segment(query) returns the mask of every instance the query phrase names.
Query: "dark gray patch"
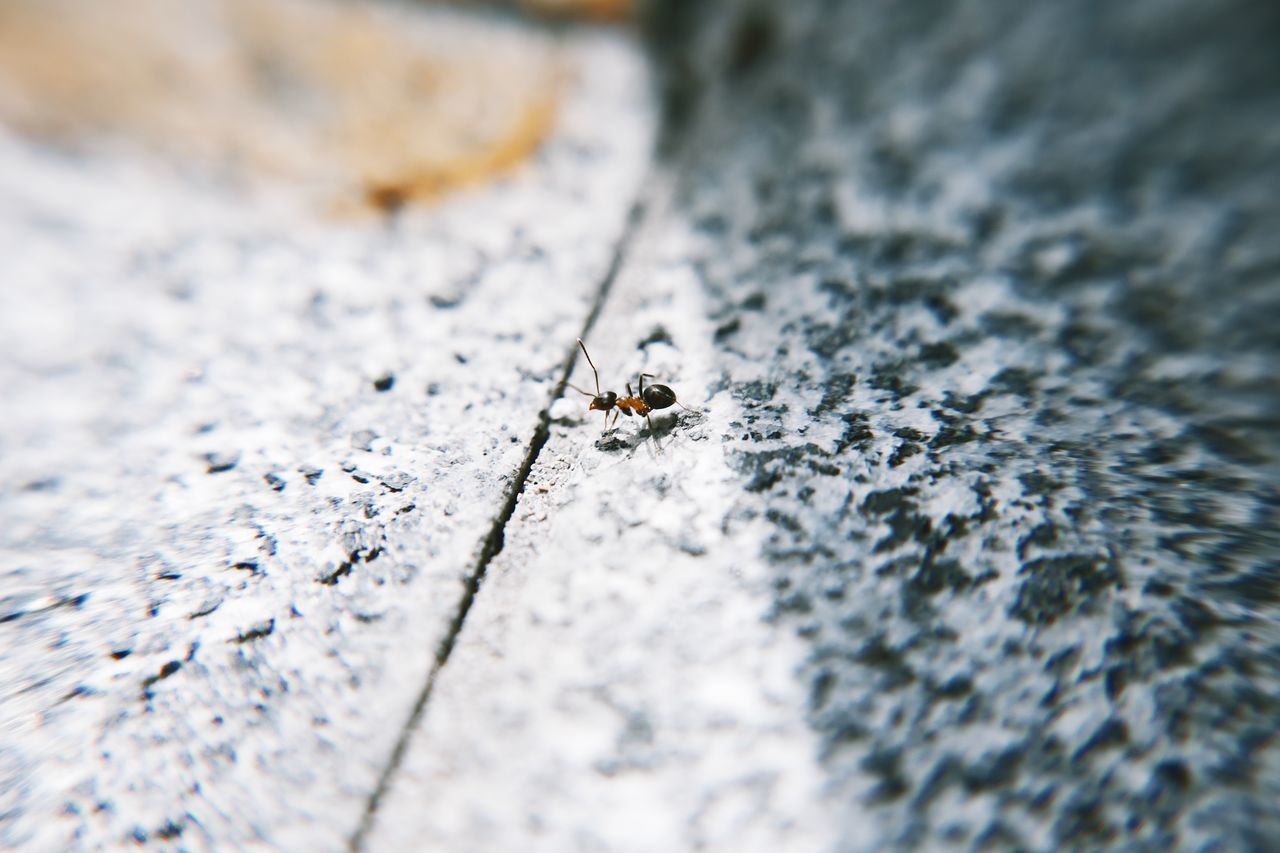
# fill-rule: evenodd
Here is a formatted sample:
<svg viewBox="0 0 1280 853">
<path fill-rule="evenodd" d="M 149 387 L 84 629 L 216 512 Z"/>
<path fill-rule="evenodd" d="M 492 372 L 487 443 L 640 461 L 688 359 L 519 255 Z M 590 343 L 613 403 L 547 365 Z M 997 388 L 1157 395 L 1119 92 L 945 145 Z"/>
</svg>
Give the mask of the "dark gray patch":
<svg viewBox="0 0 1280 853">
<path fill-rule="evenodd" d="M 1033 836 L 1056 848 L 1170 849 L 1209 837 L 1237 849 L 1259 849 L 1280 832 L 1270 721 L 1280 715 L 1275 645 L 1263 639 L 1280 603 L 1274 459 L 1280 458 L 1280 386 L 1241 367 L 1276 361 L 1280 203 L 1266 188 L 1280 184 L 1280 55 L 1273 49 L 1276 15 L 1240 0 L 1209 6 L 1184 0 L 1057 6 L 1000 0 L 973 8 L 935 1 L 893 8 L 801 0 L 775 7 L 771 41 L 728 86 L 712 77 L 706 90 L 685 91 L 677 201 L 701 230 L 695 265 L 723 348 L 711 371 L 731 378 L 750 359 L 772 388 L 723 382 L 743 408 L 725 447 L 757 514 L 772 528 L 762 552 L 777 572 L 770 618 L 792 626 L 811 651 L 801 675 L 834 795 L 874 784 L 855 838 L 883 848 L 1029 848 Z M 688 11 L 678 60 L 693 66 L 713 48 L 731 51 L 740 6 Z M 1088 708 L 1107 723 L 1071 743 L 1051 731 L 1064 708 Z M 971 825 L 945 803 L 983 797 L 984 823 Z M 778 387 L 810 417 L 803 437 L 789 434 L 800 413 L 781 410 Z M 999 739 L 975 758 L 969 747 L 975 725 Z M 956 192 L 958 178 L 981 181 L 983 199 Z M 966 303 L 973 285 L 989 285 L 977 305 Z M 765 293 L 768 311 L 747 306 Z"/>
<path fill-rule="evenodd" d="M 1119 583 L 1119 573 L 1108 559 L 1090 555 L 1069 555 L 1036 559 L 1024 565 L 1020 572 L 1025 578 L 1010 609 L 1010 614 L 1030 624 L 1049 625 L 1059 618 L 1088 607 L 1104 592 Z"/>
<path fill-rule="evenodd" d="M 142 681 L 142 693 L 145 700 L 151 699 L 153 695 L 152 689 L 155 684 L 176 674 L 183 667 L 183 662 L 179 660 L 171 660 L 163 665 L 156 674 L 149 676 Z"/>
<path fill-rule="evenodd" d="M 211 452 L 204 455 L 207 463 L 207 473 L 212 474 L 221 473 L 233 470 L 237 465 L 240 459 L 240 453 L 236 451 L 224 451 L 220 452 Z"/>
<path fill-rule="evenodd" d="M 261 622 L 255 624 L 239 632 L 234 639 L 235 642 L 243 644 L 255 641 L 269 636 L 274 632 L 275 626 L 275 622 L 274 618 L 270 618 Z"/>
<path fill-rule="evenodd" d="M 653 344 L 660 343 L 671 345 L 673 341 L 670 334 L 665 327 L 658 325 L 653 327 L 647 336 L 638 342 L 637 347 L 640 349 L 644 349 Z"/>
</svg>

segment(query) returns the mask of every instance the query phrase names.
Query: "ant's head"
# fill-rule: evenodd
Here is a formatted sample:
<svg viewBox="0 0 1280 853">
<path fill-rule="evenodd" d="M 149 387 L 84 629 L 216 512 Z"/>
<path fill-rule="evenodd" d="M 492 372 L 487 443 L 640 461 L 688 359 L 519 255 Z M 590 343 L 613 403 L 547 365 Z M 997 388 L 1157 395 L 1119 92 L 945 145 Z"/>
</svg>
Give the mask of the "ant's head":
<svg viewBox="0 0 1280 853">
<path fill-rule="evenodd" d="M 611 391 L 604 394 L 593 397 L 588 410 L 594 410 L 609 411 L 614 407 L 617 399 L 617 394 Z"/>
</svg>

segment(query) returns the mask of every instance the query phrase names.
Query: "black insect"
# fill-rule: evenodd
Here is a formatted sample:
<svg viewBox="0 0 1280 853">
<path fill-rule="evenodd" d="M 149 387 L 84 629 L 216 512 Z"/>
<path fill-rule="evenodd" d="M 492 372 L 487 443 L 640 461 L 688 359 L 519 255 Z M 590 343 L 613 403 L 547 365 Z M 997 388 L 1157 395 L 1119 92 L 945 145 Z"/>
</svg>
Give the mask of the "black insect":
<svg viewBox="0 0 1280 853">
<path fill-rule="evenodd" d="M 626 383 L 627 394 L 623 397 L 612 391 L 601 393 L 598 372 L 581 339 L 577 341 L 595 376 L 596 393 L 592 394 L 569 383 L 568 387 L 591 398 L 588 410 L 602 410 L 606 430 L 610 425 L 609 412 L 614 411 L 613 422 L 615 424 L 620 413 L 627 416 L 644 415 L 652 432 L 653 426 L 650 416 L 651 411 L 665 409 L 676 404 L 687 411 L 691 411 L 677 400 L 675 392 L 668 386 L 663 384 L 644 385 L 644 378 L 654 378 L 652 374 L 641 373 L 638 378 L 639 394 L 634 393 L 630 384 Z"/>
</svg>

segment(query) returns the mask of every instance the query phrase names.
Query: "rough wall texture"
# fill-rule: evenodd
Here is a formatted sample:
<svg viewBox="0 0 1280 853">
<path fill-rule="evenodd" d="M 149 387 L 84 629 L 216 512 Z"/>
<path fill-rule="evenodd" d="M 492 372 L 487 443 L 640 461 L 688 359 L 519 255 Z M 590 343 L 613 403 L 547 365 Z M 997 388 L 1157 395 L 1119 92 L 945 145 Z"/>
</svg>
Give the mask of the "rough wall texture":
<svg viewBox="0 0 1280 853">
<path fill-rule="evenodd" d="M 77 156 L 7 137 L 0 144 L 0 232 L 6 264 L 0 297 L 1 383 L 0 456 L 0 847 L 44 849 L 147 843 L 197 849 L 258 843 L 293 849 L 340 849 L 355 829 L 452 624 L 563 364 L 608 268 L 648 159 L 651 128 L 646 72 L 633 45 L 610 35 L 543 38 L 572 72 L 554 133 L 535 160 L 501 183 L 390 222 L 317 224 L 297 202 L 121 156 Z"/>
<path fill-rule="evenodd" d="M 1258 850 L 1280 834 L 1280 763 L 1272 724 L 1280 712 L 1277 448 L 1280 275 L 1280 102 L 1276 15 L 1246 4 L 813 3 L 741 6 L 736 27 L 705 24 L 683 73 L 705 81 L 703 97 L 687 106 L 687 137 L 677 141 L 682 207 L 704 239 L 689 260 L 709 295 L 720 348 L 713 368 L 744 408 L 732 457 L 775 531 L 763 555 L 777 571 L 774 616 L 807 638 L 808 719 L 822 737 L 824 765 L 848 806 L 847 845 L 1164 846 L 1215 841 Z"/>
<path fill-rule="evenodd" d="M 657 4 L 652 42 L 666 89 L 660 162 L 644 182 L 652 108 L 631 46 L 569 37 L 579 74 L 557 132 L 523 176 L 386 229 L 323 228 L 116 160 L 88 161 L 5 140 L 0 233 L 11 279 L 0 292 L 5 407 L 0 429 L 0 844 L 51 848 L 139 843 L 194 849 L 259 842 L 330 849 L 544 850 L 997 848 L 1264 849 L 1280 834 L 1280 690 L 1277 321 L 1280 316 L 1280 60 L 1276 14 L 1241 3 L 759 3 Z M 645 370 L 672 386 L 686 405 L 606 432 L 575 391 L 547 406 L 574 335 L 584 333 L 611 390 Z M 580 359 L 567 378 L 592 386 Z M 645 214 L 624 224 L 638 191 Z"/>
<path fill-rule="evenodd" d="M 824 800 L 818 739 L 805 723 L 803 683 L 795 676 L 804 659 L 804 644 L 787 625 L 767 623 L 773 567 L 760 557 L 769 533 L 758 495 L 746 491 L 726 447 L 736 447 L 741 407 L 726 388 L 707 387 L 719 347 L 706 302 L 687 260 L 699 247 L 683 216 L 672 207 L 670 182 L 649 181 L 644 216 L 587 342 L 605 388 L 624 392 L 642 370 L 669 384 L 691 411 L 674 407 L 654 413 L 652 430 L 643 418 L 625 417 L 602 435 L 602 418 L 572 389 L 552 407 L 549 433 L 470 614 L 368 839 L 368 849 L 401 849 L 419 844 L 438 850 L 822 850 L 836 842 L 835 801 Z M 580 358 L 570 381 L 594 391 L 591 369 Z"/>
</svg>

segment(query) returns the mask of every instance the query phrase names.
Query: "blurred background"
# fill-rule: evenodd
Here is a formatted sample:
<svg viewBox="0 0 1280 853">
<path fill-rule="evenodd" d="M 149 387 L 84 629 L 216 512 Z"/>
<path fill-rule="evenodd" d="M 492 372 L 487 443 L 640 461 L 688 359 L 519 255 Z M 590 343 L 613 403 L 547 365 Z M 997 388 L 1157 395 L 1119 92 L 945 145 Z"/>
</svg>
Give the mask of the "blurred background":
<svg viewBox="0 0 1280 853">
<path fill-rule="evenodd" d="M 347 213 L 361 205 L 382 211 L 502 174 L 528 156 L 550 131 L 566 68 L 536 21 L 571 19 L 625 22 L 630 11 L 626 2 L 532 2 L 512 5 L 220 0 L 174 3 L 133 0 L 111 5 L 65 0 L 50 3 L 13 0 L 0 10 L 0 116 L 11 127 L 51 145 L 83 150 L 97 146 L 134 147 L 177 168 L 200 168 L 234 181 L 273 180 L 289 183 Z M 512 25 L 522 13 L 531 23 Z"/>
</svg>

